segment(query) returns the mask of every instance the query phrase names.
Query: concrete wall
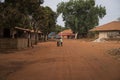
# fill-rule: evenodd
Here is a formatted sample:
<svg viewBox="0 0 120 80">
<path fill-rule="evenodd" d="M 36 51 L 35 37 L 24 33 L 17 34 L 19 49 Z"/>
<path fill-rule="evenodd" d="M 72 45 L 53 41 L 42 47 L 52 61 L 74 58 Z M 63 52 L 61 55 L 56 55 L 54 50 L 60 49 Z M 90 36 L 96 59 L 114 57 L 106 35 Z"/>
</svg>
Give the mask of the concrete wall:
<svg viewBox="0 0 120 80">
<path fill-rule="evenodd" d="M 109 32 L 99 32 L 99 38 L 115 38 L 119 35 L 119 31 L 113 31 Z"/>
<path fill-rule="evenodd" d="M 109 32 L 99 32 L 99 38 L 108 38 L 107 33 Z"/>
<path fill-rule="evenodd" d="M 0 39 L 0 49 L 21 49 L 29 47 L 28 46 L 28 39 L 14 39 L 7 38 L 3 39 Z"/>
</svg>

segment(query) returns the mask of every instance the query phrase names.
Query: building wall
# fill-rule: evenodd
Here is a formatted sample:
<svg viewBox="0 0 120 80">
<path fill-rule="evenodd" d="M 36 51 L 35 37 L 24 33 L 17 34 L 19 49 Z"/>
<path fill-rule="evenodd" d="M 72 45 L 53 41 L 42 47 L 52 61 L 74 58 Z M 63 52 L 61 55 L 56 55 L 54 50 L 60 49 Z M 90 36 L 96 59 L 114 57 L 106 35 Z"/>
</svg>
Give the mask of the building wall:
<svg viewBox="0 0 120 80">
<path fill-rule="evenodd" d="M 18 39 L 15 39 L 7 38 L 4 38 L 0 39 L 0 49 L 21 49 L 29 47 L 28 46 L 28 39 L 23 39 L 25 38 L 21 39 L 22 38 Z"/>
<path fill-rule="evenodd" d="M 28 46 L 28 39 L 23 39 L 25 38 L 21 39 L 22 38 L 18 39 L 17 40 L 17 47 L 18 49 L 27 48 Z"/>
<path fill-rule="evenodd" d="M 117 31 L 113 32 L 108 32 L 108 37 L 111 38 L 117 38 L 117 37 L 119 34 L 119 32 Z"/>
<path fill-rule="evenodd" d="M 107 33 L 109 32 L 99 32 L 99 38 L 108 38 Z"/>
<path fill-rule="evenodd" d="M 115 38 L 120 34 L 119 31 L 113 31 L 109 32 L 99 32 L 99 38 Z"/>
</svg>

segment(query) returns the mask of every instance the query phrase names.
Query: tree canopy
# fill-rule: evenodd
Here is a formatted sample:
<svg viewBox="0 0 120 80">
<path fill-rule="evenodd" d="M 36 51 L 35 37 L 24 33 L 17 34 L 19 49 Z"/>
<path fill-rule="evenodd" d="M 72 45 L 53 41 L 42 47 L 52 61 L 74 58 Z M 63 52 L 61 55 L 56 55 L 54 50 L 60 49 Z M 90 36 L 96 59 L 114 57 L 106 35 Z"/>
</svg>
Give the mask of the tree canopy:
<svg viewBox="0 0 120 80">
<path fill-rule="evenodd" d="M 41 31 L 44 35 L 48 35 L 49 33 L 55 29 L 55 25 L 56 25 L 56 18 L 57 18 L 56 13 L 54 11 L 52 11 L 52 9 L 48 7 L 42 7 L 42 9 L 41 10 L 38 10 L 38 12 L 35 13 L 37 15 L 34 15 L 35 16 L 36 21 L 38 21 L 39 24 L 38 25 L 40 30 L 41 30 Z M 44 15 L 42 15 L 43 13 Z M 42 10 L 42 11 L 41 10 Z"/>
<path fill-rule="evenodd" d="M 106 11 L 105 7 L 103 7 L 100 5 L 101 6 L 95 5 L 95 0 L 70 0 L 67 2 L 62 2 L 58 4 L 57 9 L 57 13 L 58 15 L 62 14 L 63 20 L 65 21 L 65 25 L 66 27 L 70 27 L 73 31 L 74 33 L 82 35 L 87 35 L 87 34 L 89 30 L 90 29 L 97 25 L 98 25 L 100 17 L 101 18 L 103 18 L 106 13 Z"/>
<path fill-rule="evenodd" d="M 1 24 L 0 22 L 0 27 L 2 27 L 13 28 L 17 26 L 17 27 L 21 27 L 26 28 L 34 29 L 34 31 L 38 31 L 39 30 L 45 35 L 47 35 L 49 33 L 55 28 L 56 20 L 57 17 L 55 12 L 53 11 L 52 10 L 50 7 L 44 7 L 39 4 L 41 4 L 45 1 L 43 0 L 6 0 L 3 2 L 0 1 L 0 18 L 1 16 L 0 20 Z"/>
<path fill-rule="evenodd" d="M 38 7 L 39 7 L 42 2 L 41 0 L 5 0 L 4 2 L 0 2 L 0 12 L 1 10 L 0 17 L 1 15 L 0 21 L 2 21 L 0 24 L 2 27 L 8 27 L 12 28 L 10 27 L 17 27 L 15 26 L 24 27 L 22 26 L 27 27 L 29 26 L 29 15 L 33 14 Z"/>
<path fill-rule="evenodd" d="M 58 33 L 66 29 L 69 29 L 66 27 L 62 27 L 62 26 L 57 24 L 55 27 L 55 28 L 54 32 Z"/>
</svg>

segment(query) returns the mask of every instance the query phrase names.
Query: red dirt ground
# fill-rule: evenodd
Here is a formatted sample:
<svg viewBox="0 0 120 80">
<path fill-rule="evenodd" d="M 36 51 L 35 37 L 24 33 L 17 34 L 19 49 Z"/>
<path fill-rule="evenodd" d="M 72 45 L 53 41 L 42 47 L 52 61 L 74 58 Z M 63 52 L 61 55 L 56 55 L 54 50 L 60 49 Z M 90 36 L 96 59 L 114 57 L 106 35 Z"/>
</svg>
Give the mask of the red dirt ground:
<svg viewBox="0 0 120 80">
<path fill-rule="evenodd" d="M 2 52 L 0 52 L 0 77 L 1 79 L 0 80 L 4 79 L 9 80 L 120 80 L 120 62 L 108 54 L 107 55 L 107 50 L 120 47 L 120 43 L 112 42 L 104 42 L 98 43 L 92 42 L 88 42 L 81 40 L 64 40 L 63 47 L 58 47 L 56 46 L 56 42 L 53 41 L 40 43 L 33 48 L 34 49 L 30 48 L 23 51 L 10 52 L 6 54 L 2 54 Z"/>
</svg>

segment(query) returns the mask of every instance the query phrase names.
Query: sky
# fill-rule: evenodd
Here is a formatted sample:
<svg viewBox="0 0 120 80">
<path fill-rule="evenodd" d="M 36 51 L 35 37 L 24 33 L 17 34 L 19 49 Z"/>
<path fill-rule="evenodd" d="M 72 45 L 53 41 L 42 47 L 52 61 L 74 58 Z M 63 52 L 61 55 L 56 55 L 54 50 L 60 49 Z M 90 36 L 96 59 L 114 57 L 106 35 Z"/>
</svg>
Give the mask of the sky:
<svg viewBox="0 0 120 80">
<path fill-rule="evenodd" d="M 4 0 L 0 0 L 2 2 L 4 2 Z"/>
<path fill-rule="evenodd" d="M 100 19 L 99 24 L 100 25 L 101 25 L 117 20 L 120 16 L 120 0 L 95 0 L 97 5 L 100 5 L 105 6 L 106 10 L 106 14 L 107 13 L 104 17 L 105 18 Z M 65 1 L 65 2 L 70 0 L 44 0 L 44 2 L 43 6 L 47 6 L 51 7 L 53 11 L 56 11 L 57 7 L 57 4 L 61 2 L 61 1 Z M 58 24 L 64 27 L 64 21 L 63 23 L 62 18 L 60 15 L 57 20 L 57 24 Z"/>
</svg>

